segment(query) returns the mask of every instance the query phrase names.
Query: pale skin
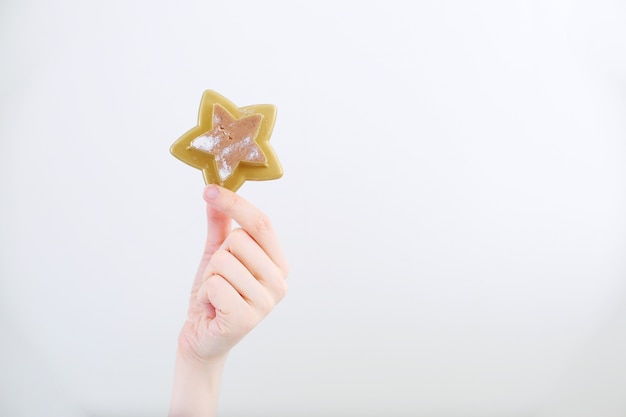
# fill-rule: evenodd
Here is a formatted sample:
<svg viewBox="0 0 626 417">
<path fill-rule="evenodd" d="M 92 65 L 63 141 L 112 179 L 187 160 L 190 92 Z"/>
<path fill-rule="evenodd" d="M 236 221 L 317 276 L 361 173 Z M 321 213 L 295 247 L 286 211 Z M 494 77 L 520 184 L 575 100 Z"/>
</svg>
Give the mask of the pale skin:
<svg viewBox="0 0 626 417">
<path fill-rule="evenodd" d="M 174 374 L 174 379 L 169 417 L 216 417 L 221 374 L 229 351 L 235 345 L 263 319 L 286 294 L 286 279 L 289 267 L 269 219 L 257 208 L 233 192 L 214 185 L 208 185 L 204 191 L 208 228 L 204 252 L 192 288 L 187 319 L 179 335 Z M 239 228 L 232 229 L 232 219 L 238 224 Z"/>
</svg>

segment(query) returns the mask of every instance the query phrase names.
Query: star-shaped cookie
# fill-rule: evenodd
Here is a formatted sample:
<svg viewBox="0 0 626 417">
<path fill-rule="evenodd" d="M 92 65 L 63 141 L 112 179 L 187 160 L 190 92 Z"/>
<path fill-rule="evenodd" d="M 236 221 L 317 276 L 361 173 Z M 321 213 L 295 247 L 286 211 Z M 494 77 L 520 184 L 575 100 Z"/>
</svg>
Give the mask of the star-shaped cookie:
<svg viewBox="0 0 626 417">
<path fill-rule="evenodd" d="M 202 98 L 198 118 L 198 124 L 187 132 L 173 144 L 170 150 L 175 157 L 203 172 L 205 183 L 215 183 L 235 191 L 247 180 L 268 180 L 282 177 L 282 168 L 269 143 L 276 115 L 276 106 L 266 104 L 256 105 L 239 108 L 222 96 L 212 90 L 206 90 Z"/>
</svg>

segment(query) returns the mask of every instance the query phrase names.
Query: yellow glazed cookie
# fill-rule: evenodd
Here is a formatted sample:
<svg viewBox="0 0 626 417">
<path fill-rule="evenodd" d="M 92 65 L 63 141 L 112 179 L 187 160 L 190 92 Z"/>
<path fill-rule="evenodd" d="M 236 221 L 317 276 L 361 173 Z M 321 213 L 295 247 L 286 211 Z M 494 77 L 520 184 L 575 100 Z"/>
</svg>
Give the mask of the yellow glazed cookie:
<svg viewBox="0 0 626 417">
<path fill-rule="evenodd" d="M 202 171 L 206 184 L 216 183 L 235 192 L 246 180 L 268 180 L 280 178 L 282 174 L 282 168 L 269 143 L 276 116 L 276 107 L 268 104 L 253 105 L 239 108 L 226 98 L 211 90 L 206 90 L 202 96 L 197 125 L 188 131 L 171 146 L 170 152 L 180 160 Z"/>
</svg>

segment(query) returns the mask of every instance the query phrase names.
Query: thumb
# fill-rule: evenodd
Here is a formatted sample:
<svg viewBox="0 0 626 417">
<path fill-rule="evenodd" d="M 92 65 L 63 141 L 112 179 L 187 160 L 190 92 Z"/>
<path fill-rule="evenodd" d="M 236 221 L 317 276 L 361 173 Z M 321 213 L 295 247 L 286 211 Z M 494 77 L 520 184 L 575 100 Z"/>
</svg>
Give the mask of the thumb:
<svg viewBox="0 0 626 417">
<path fill-rule="evenodd" d="M 207 225 L 207 234 L 204 252 L 204 258 L 208 260 L 213 253 L 219 248 L 231 231 L 231 217 L 226 214 L 215 209 L 208 202 L 216 197 L 219 192 L 214 185 L 210 185 L 204 188 L 203 197 L 207 203 L 206 207 Z"/>
<path fill-rule="evenodd" d="M 207 204 L 206 208 L 207 224 L 207 234 L 203 254 L 193 282 L 191 293 L 193 298 L 197 294 L 203 282 L 204 273 L 209 262 L 212 256 L 225 240 L 231 229 L 231 218 L 223 213 L 216 210 L 208 203 L 211 199 L 216 190 L 213 186 L 207 186 L 204 191 L 203 196 Z"/>
</svg>

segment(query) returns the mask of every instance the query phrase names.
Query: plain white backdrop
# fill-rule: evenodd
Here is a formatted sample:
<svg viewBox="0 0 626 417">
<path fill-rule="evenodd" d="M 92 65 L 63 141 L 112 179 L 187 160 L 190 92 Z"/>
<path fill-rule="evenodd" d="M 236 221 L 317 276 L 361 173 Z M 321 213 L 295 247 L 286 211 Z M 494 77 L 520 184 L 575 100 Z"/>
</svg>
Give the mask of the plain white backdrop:
<svg viewBox="0 0 626 417">
<path fill-rule="evenodd" d="M 0 414 L 8 416 L 160 416 L 167 412 L 177 332 L 185 317 L 187 296 L 204 238 L 202 175 L 169 155 L 169 145 L 195 124 L 202 91 L 213 88 L 240 106 L 270 102 L 279 108 L 272 143 L 286 174 L 278 181 L 245 183 L 239 192 L 271 216 L 291 262 L 290 294 L 271 316 L 234 350 L 227 365 L 220 406 L 221 416 L 537 416 L 623 416 L 626 411 L 626 47 L 626 7 L 619 1 L 265 1 L 82 1 L 4 0 L 0 6 L 0 390 Z"/>
</svg>

